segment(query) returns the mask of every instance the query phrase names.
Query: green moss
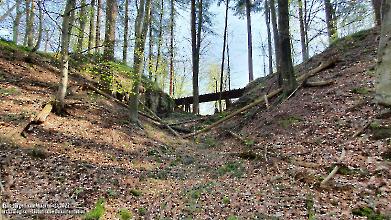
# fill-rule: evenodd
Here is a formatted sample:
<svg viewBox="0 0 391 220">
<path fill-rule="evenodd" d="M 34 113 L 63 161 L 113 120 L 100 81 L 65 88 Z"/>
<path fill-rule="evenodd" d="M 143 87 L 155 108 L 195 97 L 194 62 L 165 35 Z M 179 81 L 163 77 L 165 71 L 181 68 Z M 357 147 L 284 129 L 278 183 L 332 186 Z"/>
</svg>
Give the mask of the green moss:
<svg viewBox="0 0 391 220">
<path fill-rule="evenodd" d="M 302 119 L 296 116 L 290 116 L 279 120 L 278 122 L 280 126 L 281 125 L 284 129 L 285 127 L 285 129 L 294 124 L 296 124 L 302 121 Z"/>
<path fill-rule="evenodd" d="M 7 96 L 20 94 L 20 91 L 18 89 L 14 88 L 4 88 L 0 87 L 0 96 Z"/>
<path fill-rule="evenodd" d="M 105 202 L 106 201 L 102 198 L 100 198 L 97 202 L 94 208 L 90 211 L 86 213 L 83 219 L 86 220 L 100 220 L 104 214 L 105 210 L 104 204 Z"/>
<path fill-rule="evenodd" d="M 31 49 L 26 47 L 17 45 L 12 41 L 8 41 L 4 39 L 0 39 L 0 47 L 4 50 L 6 50 L 12 52 L 20 51 L 25 52 L 31 52 Z"/>
<path fill-rule="evenodd" d="M 234 177 L 240 178 L 244 175 L 245 171 L 245 169 L 241 162 L 237 161 L 233 161 L 235 162 L 229 162 L 222 166 L 217 169 L 217 173 L 219 176 L 223 176 L 224 175 L 229 174 Z"/>
<path fill-rule="evenodd" d="M 357 94 L 366 95 L 370 93 L 370 90 L 368 88 L 364 87 L 355 87 L 357 88 L 353 88 L 351 91 L 352 93 Z"/>
<path fill-rule="evenodd" d="M 120 220 L 129 220 L 133 218 L 133 216 L 132 212 L 131 212 L 128 210 L 124 208 L 123 208 L 119 210 L 118 215 Z"/>
<path fill-rule="evenodd" d="M 230 203 L 230 198 L 228 196 L 224 196 L 222 200 L 223 204 L 227 204 L 226 205 Z"/>
<path fill-rule="evenodd" d="M 28 153 L 28 155 L 34 158 L 39 159 L 46 159 L 48 156 L 48 152 L 47 154 L 46 150 L 41 147 L 35 147 L 31 149 Z"/>
<path fill-rule="evenodd" d="M 139 215 L 143 216 L 147 214 L 147 209 L 143 207 L 139 207 L 141 208 L 138 208 L 138 211 Z"/>
<path fill-rule="evenodd" d="M 238 220 L 240 219 L 236 216 L 231 215 L 231 216 L 228 217 L 227 220 Z"/>
<path fill-rule="evenodd" d="M 130 195 L 131 194 L 136 197 L 138 197 L 142 195 L 142 192 L 139 190 L 135 189 L 131 189 L 130 191 Z"/>
</svg>

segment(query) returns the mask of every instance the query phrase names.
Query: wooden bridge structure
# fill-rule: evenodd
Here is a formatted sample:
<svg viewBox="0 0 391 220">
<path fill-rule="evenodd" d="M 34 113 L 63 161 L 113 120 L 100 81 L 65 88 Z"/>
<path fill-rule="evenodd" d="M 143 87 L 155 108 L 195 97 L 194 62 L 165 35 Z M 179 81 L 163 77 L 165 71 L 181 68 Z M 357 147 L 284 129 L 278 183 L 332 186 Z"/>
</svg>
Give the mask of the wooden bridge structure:
<svg viewBox="0 0 391 220">
<path fill-rule="evenodd" d="M 222 92 L 221 97 L 222 100 L 228 100 L 241 97 L 243 94 L 245 90 L 244 88 L 239 88 L 241 89 L 236 89 Z M 178 98 L 174 100 L 175 102 L 176 107 L 180 107 L 184 108 L 183 110 L 187 112 L 190 112 L 190 105 L 193 104 L 193 96 L 189 96 L 189 97 Z M 209 102 L 214 101 L 218 101 L 220 98 L 220 94 L 219 92 L 212 93 L 204 94 L 199 96 L 199 103 Z"/>
</svg>

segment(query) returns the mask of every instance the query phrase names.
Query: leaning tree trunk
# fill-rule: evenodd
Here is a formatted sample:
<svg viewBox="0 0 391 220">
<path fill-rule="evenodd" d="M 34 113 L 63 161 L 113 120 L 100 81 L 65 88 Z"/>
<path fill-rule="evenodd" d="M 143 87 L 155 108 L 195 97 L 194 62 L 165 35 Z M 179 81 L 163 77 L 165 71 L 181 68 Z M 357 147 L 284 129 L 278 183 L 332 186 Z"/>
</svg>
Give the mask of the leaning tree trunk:
<svg viewBox="0 0 391 220">
<path fill-rule="evenodd" d="M 128 42 L 129 24 L 129 0 L 125 0 L 125 4 L 124 9 L 125 13 L 124 22 L 124 34 L 123 36 L 124 40 L 123 47 L 123 62 L 126 63 L 127 61 L 128 46 Z"/>
<path fill-rule="evenodd" d="M 253 73 L 253 66 L 252 47 L 252 39 L 251 20 L 251 5 L 250 0 L 246 0 L 246 10 L 247 24 L 248 50 L 248 62 L 249 78 L 249 82 L 253 81 L 254 78 Z"/>
<path fill-rule="evenodd" d="M 288 95 L 296 88 L 297 84 L 294 72 L 291 53 L 291 47 L 289 27 L 289 5 L 288 0 L 278 0 L 278 5 L 279 17 L 278 21 L 280 40 L 281 62 L 281 70 L 283 78 L 283 90 L 285 95 Z"/>
<path fill-rule="evenodd" d="M 61 61 L 60 59 L 61 65 L 61 73 L 62 75 L 60 85 L 57 93 L 55 105 L 55 109 L 58 114 L 64 113 L 64 102 L 66 94 L 68 82 L 68 66 L 69 58 L 68 58 L 70 38 L 70 28 L 73 21 L 71 14 L 74 9 L 76 4 L 76 0 L 67 0 L 63 18 L 61 34 Z"/>
<path fill-rule="evenodd" d="M 92 51 L 93 46 L 94 42 L 94 30 L 95 24 L 94 26 L 95 16 L 95 5 L 96 1 L 95 0 L 91 0 L 90 11 L 90 19 L 88 39 L 88 53 L 91 53 Z"/>
<path fill-rule="evenodd" d="M 382 4 L 382 0 L 372 0 L 372 4 L 373 8 L 375 21 L 375 25 L 380 26 L 381 24 L 381 12 Z"/>
<path fill-rule="evenodd" d="M 332 5 L 330 0 L 324 0 L 325 13 L 326 19 L 327 30 L 330 44 L 335 41 L 338 37 L 337 29 L 336 24 L 336 19 L 334 10 L 333 5 Z"/>
<path fill-rule="evenodd" d="M 97 9 L 96 24 L 95 45 L 96 49 L 95 51 L 97 54 L 100 50 L 101 43 L 100 34 L 100 28 L 102 13 L 102 0 L 97 0 Z"/>
<path fill-rule="evenodd" d="M 39 0 L 38 2 L 39 16 L 39 23 L 38 34 L 38 38 L 36 44 L 32 50 L 34 52 L 38 50 L 40 46 L 42 40 L 43 32 L 43 18 L 44 20 L 43 13 L 43 0 Z"/>
<path fill-rule="evenodd" d="M 129 100 L 130 122 L 139 125 L 138 113 L 139 95 L 139 89 L 141 82 L 141 77 L 144 57 L 144 53 L 146 37 L 148 31 L 150 19 L 151 0 L 140 0 L 139 7 L 135 23 L 135 47 L 134 51 L 133 82 L 132 93 Z"/>
<path fill-rule="evenodd" d="M 19 27 L 21 18 L 23 13 L 20 9 L 21 1 L 23 0 L 17 0 L 16 3 L 16 15 L 13 24 L 13 40 L 16 44 L 18 43 L 19 33 Z"/>
<path fill-rule="evenodd" d="M 268 64 L 269 74 L 270 76 L 273 72 L 273 62 L 272 45 L 271 35 L 270 20 L 270 9 L 268 0 L 265 0 L 264 4 L 265 10 L 265 20 L 267 31 L 267 35 L 268 53 Z"/>
<path fill-rule="evenodd" d="M 81 0 L 81 5 L 79 15 L 79 33 L 78 38 L 76 51 L 79 52 L 81 52 L 83 49 L 84 38 L 85 34 L 86 22 L 87 15 L 86 17 L 86 2 L 85 0 Z"/>
<path fill-rule="evenodd" d="M 307 49 L 306 34 L 307 30 L 305 29 L 306 17 L 303 12 L 303 4 L 302 0 L 298 0 L 299 10 L 299 15 L 300 31 L 302 56 L 303 62 L 307 61 L 309 59 L 308 48 Z M 305 1 L 307 0 L 304 0 Z"/>
<path fill-rule="evenodd" d="M 104 51 L 104 55 L 103 55 L 106 60 L 114 60 L 115 35 L 117 10 L 117 0 L 109 0 L 107 1 L 106 16 L 106 23 L 105 28 L 106 26 L 105 34 Z"/>
<path fill-rule="evenodd" d="M 391 106 L 391 67 L 390 69 L 391 63 L 391 0 L 384 0 L 383 3 L 382 17 L 381 26 L 381 35 L 379 44 L 378 55 L 379 62 L 378 63 L 377 72 L 378 78 L 376 86 L 376 94 L 375 98 L 379 103 L 384 105 Z"/>
</svg>

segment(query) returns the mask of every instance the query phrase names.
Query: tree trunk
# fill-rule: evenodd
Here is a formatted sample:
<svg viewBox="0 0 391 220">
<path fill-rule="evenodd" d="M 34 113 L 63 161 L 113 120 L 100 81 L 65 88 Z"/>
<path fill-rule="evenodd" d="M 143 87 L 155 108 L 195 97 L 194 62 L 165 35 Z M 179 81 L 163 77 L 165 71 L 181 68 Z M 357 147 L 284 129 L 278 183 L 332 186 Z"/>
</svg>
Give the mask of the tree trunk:
<svg viewBox="0 0 391 220">
<path fill-rule="evenodd" d="M 149 34 L 148 39 L 149 37 L 148 57 L 148 71 L 149 77 L 152 81 L 153 77 L 153 70 L 153 54 L 154 38 L 153 33 L 152 22 L 150 22 L 149 27 Z M 157 80 L 157 75 L 155 71 L 155 83 Z M 151 17 L 152 19 L 152 14 L 153 8 L 151 8 Z"/>
<path fill-rule="evenodd" d="M 47 53 L 48 52 L 49 40 L 50 40 L 49 35 L 49 31 L 47 28 L 45 31 L 45 37 L 46 37 L 45 41 L 45 45 L 44 52 Z"/>
<path fill-rule="evenodd" d="M 330 45 L 334 41 L 339 38 L 338 37 L 337 29 L 336 24 L 336 18 L 333 6 L 330 0 L 324 0 L 325 10 L 326 22 L 329 40 Z"/>
<path fill-rule="evenodd" d="M 99 53 L 101 44 L 100 35 L 100 28 L 102 13 L 102 0 L 97 0 L 97 9 L 96 24 L 95 45 L 96 49 L 95 50 L 96 53 Z"/>
<path fill-rule="evenodd" d="M 138 11 L 135 23 L 135 38 L 134 61 L 134 65 L 133 67 L 134 73 L 132 93 L 130 97 L 129 103 L 130 111 L 130 121 L 135 124 L 139 124 L 138 115 L 139 93 L 139 86 L 141 82 L 141 78 L 144 56 L 144 52 L 146 37 L 148 30 L 150 20 L 151 0 L 140 0 Z"/>
<path fill-rule="evenodd" d="M 253 73 L 253 67 L 252 48 L 252 39 L 251 20 L 251 5 L 250 0 L 246 0 L 246 10 L 247 24 L 247 28 L 248 46 L 248 60 L 249 78 L 249 82 L 253 81 L 254 78 Z"/>
<path fill-rule="evenodd" d="M 38 50 L 40 46 L 42 40 L 43 32 L 43 18 L 44 20 L 43 13 L 43 0 L 39 0 L 38 2 L 39 16 L 39 23 L 38 34 L 38 38 L 35 47 L 31 50 L 34 52 Z"/>
<path fill-rule="evenodd" d="M 300 31 L 302 56 L 303 62 L 307 61 L 309 58 L 307 45 L 306 38 L 306 32 L 305 25 L 304 25 L 306 22 L 305 17 L 303 14 L 303 4 L 302 0 L 298 0 L 299 9 L 299 13 Z M 303 0 L 305 1 L 307 0 Z"/>
<path fill-rule="evenodd" d="M 381 14 L 382 0 L 372 0 L 372 4 L 374 13 L 375 23 L 376 26 L 380 26 L 381 24 Z"/>
<path fill-rule="evenodd" d="M 272 46 L 271 34 L 270 21 L 270 9 L 268 0 L 265 0 L 264 4 L 265 10 L 265 21 L 267 30 L 267 34 L 268 52 L 268 63 L 269 75 L 273 74 L 273 63 Z"/>
<path fill-rule="evenodd" d="M 83 44 L 85 32 L 86 24 L 86 0 L 81 0 L 81 3 L 79 15 L 79 33 L 78 38 L 76 51 L 79 52 L 81 52 L 83 49 Z"/>
<path fill-rule="evenodd" d="M 124 63 L 127 63 L 128 45 L 128 41 L 129 25 L 129 0 L 125 0 L 125 6 L 124 10 L 125 10 L 124 32 L 123 39 L 124 37 L 123 50 L 123 59 L 122 59 Z"/>
<path fill-rule="evenodd" d="M 95 24 L 94 26 L 95 16 L 95 6 L 96 2 L 95 0 L 91 0 L 90 11 L 90 19 L 89 30 L 88 49 L 88 53 L 91 53 L 92 51 L 93 46 L 94 42 L 94 30 Z"/>
<path fill-rule="evenodd" d="M 27 40 L 28 26 L 27 24 L 30 16 L 30 12 L 31 2 L 33 0 L 25 0 L 25 30 L 23 42 L 23 46 L 27 47 Z"/>
<path fill-rule="evenodd" d="M 106 60 L 114 60 L 114 56 L 115 38 L 116 23 L 117 9 L 117 0 L 109 0 L 107 1 L 106 14 L 105 34 L 104 51 L 104 55 L 103 55 Z"/>
<path fill-rule="evenodd" d="M 281 70 L 283 78 L 283 90 L 286 96 L 290 94 L 297 86 L 297 82 L 294 73 L 291 52 L 291 47 L 289 27 L 289 5 L 288 0 L 278 0 L 278 5 L 279 17 L 278 21 L 280 41 L 281 61 Z"/>
<path fill-rule="evenodd" d="M 172 98 L 174 94 L 174 38 L 175 12 L 174 0 L 170 0 L 170 6 L 171 10 L 170 19 L 170 78 L 170 84 L 169 93 Z"/>
<path fill-rule="evenodd" d="M 197 16 L 196 15 L 196 5 L 195 0 L 191 0 L 191 24 L 192 46 L 192 50 L 193 76 L 192 80 L 193 84 L 193 104 L 192 109 L 194 114 L 199 114 L 199 81 L 198 83 L 199 75 L 199 69 L 200 49 L 202 25 L 203 18 L 202 20 L 203 3 L 202 0 L 198 0 L 198 23 L 196 20 Z"/>
<path fill-rule="evenodd" d="M 29 9 L 29 11 L 26 15 L 26 19 L 27 17 L 26 24 L 26 33 L 27 43 L 27 47 L 32 48 L 33 48 L 33 34 L 34 16 L 34 0 L 29 0 L 29 4 L 31 3 L 30 7 L 28 7 Z M 26 9 L 27 10 L 27 6 Z M 28 14 L 28 17 L 27 15 Z"/>
<path fill-rule="evenodd" d="M 23 14 L 21 10 L 20 9 L 21 1 L 23 0 L 17 0 L 16 3 L 16 14 L 15 19 L 13 23 L 13 42 L 14 40 L 15 44 L 18 44 L 19 32 L 19 26 L 22 15 Z"/>
<path fill-rule="evenodd" d="M 381 35 L 379 44 L 378 55 L 378 60 L 379 60 L 377 68 L 377 72 L 378 78 L 376 86 L 376 94 L 375 98 L 379 103 L 387 106 L 391 106 L 391 68 L 390 70 L 391 62 L 391 0 L 384 0 L 382 8 Z"/>
<path fill-rule="evenodd" d="M 269 5 L 271 16 L 271 21 L 273 29 L 274 47 L 275 51 L 276 63 L 278 78 L 278 85 L 281 86 L 282 86 L 283 82 L 283 78 L 280 66 L 281 66 L 281 58 L 280 43 L 280 39 L 278 27 L 277 22 L 276 9 L 275 2 L 274 0 L 270 0 L 270 5 Z"/>
<path fill-rule="evenodd" d="M 192 52 L 192 70 L 193 74 L 192 78 L 193 88 L 193 112 L 196 114 L 198 111 L 199 96 L 198 85 L 198 79 L 197 56 L 197 41 L 196 20 L 196 4 L 195 0 L 191 0 L 191 32 Z"/>
<path fill-rule="evenodd" d="M 231 74 L 230 59 L 229 47 L 228 34 L 227 37 L 227 42 L 226 46 L 227 54 L 227 71 L 228 77 L 227 75 L 228 85 L 228 91 L 232 90 L 231 89 Z"/>
<path fill-rule="evenodd" d="M 158 71 L 159 65 L 161 58 L 161 49 L 163 41 L 163 23 L 164 5 L 163 6 L 164 1 L 162 0 L 161 1 L 160 15 L 159 20 L 159 27 L 158 44 L 157 53 L 155 69 L 155 73 L 156 75 Z M 157 74 L 156 76 L 157 79 Z"/>
<path fill-rule="evenodd" d="M 64 110 L 64 102 L 66 94 L 68 82 L 68 64 L 69 60 L 68 57 L 70 38 L 70 27 L 73 22 L 73 19 L 71 15 L 72 10 L 75 8 L 76 0 L 67 0 L 63 18 L 61 34 L 61 61 L 60 59 L 61 65 L 61 73 L 62 75 L 60 85 L 57 93 L 55 105 L 55 109 L 58 114 L 61 114 Z"/>
<path fill-rule="evenodd" d="M 226 46 L 227 34 L 228 20 L 229 4 L 229 0 L 226 0 L 225 17 L 224 31 L 223 38 L 223 44 L 222 57 L 220 73 L 220 83 L 219 106 L 219 111 L 221 112 L 223 111 L 222 106 L 222 97 L 223 87 L 224 81 L 223 83 L 224 77 L 224 70 L 225 56 Z"/>
</svg>

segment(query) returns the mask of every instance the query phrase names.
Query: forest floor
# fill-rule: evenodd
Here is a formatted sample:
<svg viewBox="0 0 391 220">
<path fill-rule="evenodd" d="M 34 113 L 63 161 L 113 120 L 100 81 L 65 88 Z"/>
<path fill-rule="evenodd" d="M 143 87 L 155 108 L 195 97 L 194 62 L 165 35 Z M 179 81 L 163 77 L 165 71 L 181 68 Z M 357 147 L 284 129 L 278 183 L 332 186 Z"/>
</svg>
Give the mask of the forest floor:
<svg viewBox="0 0 391 220">
<path fill-rule="evenodd" d="M 388 111 L 372 102 L 378 30 L 371 30 L 339 42 L 312 60 L 298 71 L 305 72 L 317 66 L 319 62 L 337 54 L 339 58 L 335 66 L 319 73 L 310 80 L 334 79 L 334 84 L 322 87 L 300 88 L 295 95 L 281 104 L 273 104 L 268 110 L 263 106 L 258 106 L 226 122 L 210 132 L 193 139 L 185 140 L 175 137 L 144 120 L 144 129 L 137 128 L 127 123 L 127 109 L 91 91 L 80 89 L 71 89 L 71 94 L 67 98 L 67 116 L 50 115 L 45 123 L 35 126 L 22 137 L 18 134 L 11 136 L 49 101 L 56 90 L 59 79 L 59 73 L 40 58 L 32 58 L 19 51 L 0 50 L 0 156 L 3 211 L 32 212 L 25 207 L 29 204 L 65 204 L 68 210 L 90 211 L 87 215 L 20 214 L 7 215 L 12 219 L 91 219 L 101 215 L 101 219 L 118 219 L 121 215 L 125 219 L 125 208 L 137 219 L 367 219 L 388 219 L 391 214 L 391 156 L 390 139 L 377 139 L 371 131 L 390 123 Z M 346 155 L 339 165 L 340 171 L 321 188 L 320 183 L 329 173 L 340 157 L 342 149 L 346 149 Z M 351 137 L 354 133 L 365 127 L 368 123 L 372 124 L 357 137 Z M 71 77 L 70 88 L 77 88 L 79 81 Z M 5 205 L 19 203 L 20 210 L 13 210 Z M 228 130 L 242 136 L 243 141 L 233 137 Z M 97 204 L 100 198 L 104 198 L 104 206 Z"/>
</svg>

